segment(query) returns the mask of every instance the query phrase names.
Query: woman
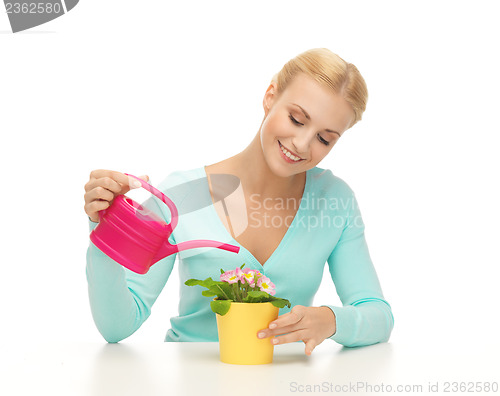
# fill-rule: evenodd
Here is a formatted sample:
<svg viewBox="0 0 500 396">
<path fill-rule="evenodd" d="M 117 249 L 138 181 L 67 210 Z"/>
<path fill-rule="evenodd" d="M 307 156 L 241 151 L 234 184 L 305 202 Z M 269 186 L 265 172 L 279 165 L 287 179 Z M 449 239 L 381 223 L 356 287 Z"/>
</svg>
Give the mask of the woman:
<svg viewBox="0 0 500 396">
<path fill-rule="evenodd" d="M 211 239 L 241 246 L 238 255 L 217 249 L 178 251 L 181 292 L 178 317 L 171 318 L 172 328 L 168 330 L 165 341 L 217 341 L 216 321 L 207 300 L 197 289 L 183 285 L 188 278 L 203 279 L 240 266 L 244 261 L 246 268 L 259 269 L 275 283 L 277 296 L 289 299 L 293 306 L 256 336 L 267 337 L 275 344 L 304 341 L 306 354 L 310 355 L 315 347 L 328 338 L 346 346 L 362 346 L 388 340 L 394 324 L 391 307 L 384 298 L 364 237 L 364 226 L 354 194 L 347 184 L 329 171 L 316 166 L 330 151 L 343 134 L 360 120 L 366 107 L 367 91 L 365 83 L 357 68 L 325 48 L 306 51 L 288 62 L 273 78 L 264 96 L 264 118 L 258 132 L 246 149 L 234 156 L 209 166 L 171 173 L 159 186 L 186 215 L 180 222 L 169 240 L 173 243 L 194 239 Z M 91 242 L 87 254 L 87 275 L 92 313 L 98 329 L 108 342 L 118 342 L 135 332 L 149 316 L 153 304 L 170 276 L 176 255 L 168 256 L 154 265 L 146 275 L 139 275 L 121 266 L 103 254 Z M 130 191 L 129 178 L 120 172 L 96 169 L 85 186 L 85 211 L 89 217 L 91 230 L 98 224 L 98 211 L 107 208 L 115 196 Z M 324 305 L 319 307 L 310 306 L 320 284 L 326 261 L 343 306 Z M 169 221 L 170 214 L 166 206 L 153 196 L 142 205 Z M 236 191 L 230 184 L 236 177 L 238 181 Z"/>
</svg>

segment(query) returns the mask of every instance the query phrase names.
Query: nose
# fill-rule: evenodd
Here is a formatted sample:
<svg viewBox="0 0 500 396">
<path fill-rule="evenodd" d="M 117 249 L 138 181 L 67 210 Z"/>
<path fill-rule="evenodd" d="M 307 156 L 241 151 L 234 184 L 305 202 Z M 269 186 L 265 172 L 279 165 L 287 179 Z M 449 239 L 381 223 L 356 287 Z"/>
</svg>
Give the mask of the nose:
<svg viewBox="0 0 500 396">
<path fill-rule="evenodd" d="M 306 159 L 309 152 L 309 148 L 313 140 L 316 132 L 312 129 L 305 131 L 303 128 L 300 133 L 296 134 L 292 139 L 292 146 L 290 149 L 295 151 L 299 156 Z"/>
</svg>

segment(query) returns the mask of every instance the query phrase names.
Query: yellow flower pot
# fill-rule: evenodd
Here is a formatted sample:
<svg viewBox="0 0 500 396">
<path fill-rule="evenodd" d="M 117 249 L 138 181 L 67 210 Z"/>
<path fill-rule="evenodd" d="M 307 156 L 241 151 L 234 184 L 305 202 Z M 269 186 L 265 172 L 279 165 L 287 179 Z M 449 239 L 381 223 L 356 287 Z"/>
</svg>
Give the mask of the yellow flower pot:
<svg viewBox="0 0 500 396">
<path fill-rule="evenodd" d="M 220 355 L 220 359 L 223 363 L 246 365 L 265 364 L 272 363 L 273 359 L 274 346 L 270 341 L 270 337 L 262 339 L 257 338 L 258 331 L 267 328 L 270 322 L 278 318 L 279 308 L 274 306 L 271 302 L 259 303 L 246 303 L 232 302 L 229 311 L 223 316 L 216 314 L 218 332 Z"/>
</svg>

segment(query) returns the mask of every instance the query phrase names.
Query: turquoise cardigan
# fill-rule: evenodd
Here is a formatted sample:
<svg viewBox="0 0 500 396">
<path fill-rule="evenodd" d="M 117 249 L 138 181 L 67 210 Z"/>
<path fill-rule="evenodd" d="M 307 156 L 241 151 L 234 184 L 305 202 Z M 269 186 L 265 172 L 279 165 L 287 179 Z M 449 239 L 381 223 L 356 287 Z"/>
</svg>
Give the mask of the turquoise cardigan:
<svg viewBox="0 0 500 396">
<path fill-rule="evenodd" d="M 296 305 L 310 306 L 321 283 L 326 262 L 342 306 L 324 305 L 334 312 L 336 319 L 336 333 L 329 338 L 347 347 L 363 346 L 387 341 L 395 324 L 390 305 L 384 298 L 376 272 L 370 257 L 364 233 L 364 225 L 354 193 L 346 183 L 329 170 L 315 167 L 306 172 L 306 183 L 299 209 L 278 247 L 263 265 L 231 236 L 218 216 L 211 199 L 205 169 L 202 167 L 185 171 L 176 171 L 167 176 L 157 187 L 175 203 L 180 215 L 178 224 L 169 240 L 172 244 L 197 239 L 208 239 L 241 246 L 238 254 L 214 248 L 198 248 L 178 252 L 159 261 L 151 267 L 148 273 L 141 275 L 127 269 L 104 254 L 91 241 L 88 248 L 86 272 L 91 310 L 97 328 L 107 342 L 116 343 L 133 334 L 149 316 L 154 303 L 170 277 L 177 257 L 180 280 L 180 297 L 177 316 L 170 318 L 171 328 L 166 332 L 165 342 L 217 342 L 218 338 L 215 314 L 210 310 L 210 298 L 201 295 L 202 287 L 188 287 L 183 283 L 190 278 L 203 279 L 210 277 L 216 280 L 220 274 L 220 269 L 231 270 L 245 263 L 245 268 L 257 269 L 271 279 L 276 287 L 276 296 L 289 299 L 292 307 Z M 169 208 L 152 194 L 142 205 L 170 222 Z M 99 224 L 89 220 L 90 232 Z M 279 310 L 281 315 L 292 310 L 286 307 Z"/>
</svg>

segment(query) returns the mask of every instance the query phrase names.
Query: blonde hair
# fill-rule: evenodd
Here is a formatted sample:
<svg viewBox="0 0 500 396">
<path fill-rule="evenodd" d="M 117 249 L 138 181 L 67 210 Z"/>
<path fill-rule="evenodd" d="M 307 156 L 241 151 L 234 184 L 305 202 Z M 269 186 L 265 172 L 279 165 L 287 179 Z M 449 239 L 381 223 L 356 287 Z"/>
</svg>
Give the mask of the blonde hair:
<svg viewBox="0 0 500 396">
<path fill-rule="evenodd" d="M 362 115 L 365 110 L 368 97 L 367 87 L 365 81 L 356 66 L 347 62 L 337 55 L 326 48 L 315 48 L 304 52 L 298 55 L 286 63 L 280 71 L 273 76 L 272 81 L 277 84 L 277 95 L 281 94 L 286 88 L 297 74 L 303 72 L 315 80 L 322 85 L 333 90 L 336 94 L 340 94 L 351 106 L 354 112 L 354 119 L 349 127 L 350 128 L 362 119 Z"/>
</svg>

